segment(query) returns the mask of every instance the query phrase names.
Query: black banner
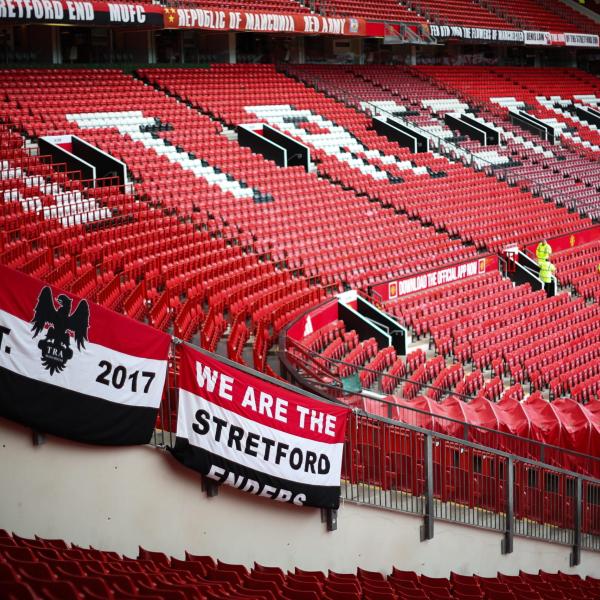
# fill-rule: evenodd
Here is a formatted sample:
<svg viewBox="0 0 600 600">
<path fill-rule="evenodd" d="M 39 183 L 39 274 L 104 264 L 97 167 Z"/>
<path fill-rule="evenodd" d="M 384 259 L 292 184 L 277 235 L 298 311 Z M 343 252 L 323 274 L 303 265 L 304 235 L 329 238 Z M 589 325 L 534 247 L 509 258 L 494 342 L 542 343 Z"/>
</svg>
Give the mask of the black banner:
<svg viewBox="0 0 600 600">
<path fill-rule="evenodd" d="M 126 4 L 106 2 L 93 2 L 73 0 L 0 0 L 0 20 L 35 23 L 44 23 L 96 25 L 127 25 L 157 27 L 162 28 L 164 24 L 164 9 L 160 6 L 144 4 Z"/>
</svg>

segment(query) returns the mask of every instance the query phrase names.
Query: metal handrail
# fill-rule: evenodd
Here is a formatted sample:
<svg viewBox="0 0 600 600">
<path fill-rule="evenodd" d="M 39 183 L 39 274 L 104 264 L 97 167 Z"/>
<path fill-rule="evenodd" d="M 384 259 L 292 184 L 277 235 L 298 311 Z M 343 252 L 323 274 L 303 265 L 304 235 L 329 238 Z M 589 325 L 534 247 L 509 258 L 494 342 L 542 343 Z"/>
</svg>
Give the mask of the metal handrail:
<svg viewBox="0 0 600 600">
<path fill-rule="evenodd" d="M 401 422 L 388 417 L 371 414 L 359 408 L 353 408 L 352 412 L 356 415 L 374 420 L 384 424 L 408 430 L 412 432 L 427 435 L 433 433 L 438 439 L 453 443 L 459 443 L 469 448 L 491 453 L 507 458 L 517 459 L 532 465 L 566 475 L 572 476 L 596 484 L 600 484 L 600 479 L 578 473 L 529 458 L 520 456 L 504 451 L 488 447 L 478 443 L 460 439 L 441 432 L 435 432 L 419 426 Z M 269 382 L 293 392 L 297 389 L 294 385 L 280 379 L 276 379 L 266 374 L 211 352 L 193 344 L 173 338 L 174 346 L 183 344 L 199 352 L 215 358 L 227 365 L 259 379 Z M 309 393 L 310 398 L 331 404 L 339 404 L 338 400 L 323 398 L 322 396 Z M 177 376 L 179 371 L 175 364 L 177 360 L 176 352 L 171 350 L 172 365 L 172 374 Z M 556 450 L 564 450 L 559 447 L 545 445 L 551 449 Z M 517 436 L 512 436 L 517 439 L 523 440 Z"/>
<path fill-rule="evenodd" d="M 581 549 L 600 552 L 600 480 L 537 460 L 487 446 L 366 412 L 355 408 L 351 413 L 345 437 L 340 489 L 342 501 L 418 515 L 424 518 L 421 539 L 431 539 L 434 535 L 434 520 L 443 520 L 502 533 L 502 552 L 511 552 L 513 536 L 520 536 L 572 546 L 571 564 L 579 564 Z M 219 356 L 219 360 L 262 380 L 294 390 L 288 383 L 273 378 Z M 173 347 L 169 372 L 169 387 L 174 390 L 178 387 L 178 356 Z M 155 432 L 155 442 L 173 444 L 173 433 L 164 430 Z M 170 418 L 174 400 L 168 397 L 161 406 L 161 419 L 165 424 L 164 411 L 168 409 Z M 215 355 L 199 348 L 202 353 Z"/>
<path fill-rule="evenodd" d="M 600 458 L 573 450 L 568 449 L 482 426 L 468 423 L 454 418 L 430 413 L 417 408 L 397 404 L 383 398 L 379 399 L 370 394 L 368 399 L 377 402 L 386 407 L 388 415 L 392 415 L 394 410 L 408 411 L 431 418 L 433 422 L 443 422 L 463 427 L 463 442 L 470 432 L 478 432 L 483 436 L 496 436 L 501 441 L 505 441 L 505 446 L 514 447 L 527 446 L 524 451 L 529 450 L 528 454 L 542 457 L 556 454 L 567 459 L 583 469 L 587 461 L 589 467 L 587 471 L 600 472 Z M 300 342 L 287 338 L 287 330 L 296 322 L 316 308 L 312 307 L 285 326 L 280 334 L 279 343 L 279 354 L 282 365 L 302 386 L 319 394 L 331 392 L 330 398 L 339 401 L 340 396 L 356 395 L 345 392 L 341 386 L 322 381 L 313 382 L 297 373 L 293 366 L 293 362 L 287 353 L 287 343 L 292 340 L 296 347 L 302 346 Z M 350 364 L 340 360 L 325 357 L 304 347 L 305 354 L 322 360 L 327 363 L 350 367 L 357 371 L 363 371 L 375 374 L 377 378 L 385 376 L 393 378 L 399 382 L 414 383 L 422 387 L 440 392 L 444 395 L 455 396 L 465 401 L 472 400 L 472 396 L 458 394 L 453 391 L 414 381 L 408 378 L 391 375 L 363 367 Z M 528 457 L 517 455 L 524 459 Z"/>
</svg>

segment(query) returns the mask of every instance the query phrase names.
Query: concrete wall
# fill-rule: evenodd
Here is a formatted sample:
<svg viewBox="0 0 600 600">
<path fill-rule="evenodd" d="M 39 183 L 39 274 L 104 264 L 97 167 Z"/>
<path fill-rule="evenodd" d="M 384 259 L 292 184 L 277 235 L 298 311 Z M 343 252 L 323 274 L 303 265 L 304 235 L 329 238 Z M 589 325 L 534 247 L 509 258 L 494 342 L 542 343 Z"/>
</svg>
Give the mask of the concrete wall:
<svg viewBox="0 0 600 600">
<path fill-rule="evenodd" d="M 121 552 L 129 556 L 137 556 L 137 544 L 182 558 L 185 549 L 197 554 L 209 554 L 226 562 L 251 565 L 255 560 L 261 564 L 349 572 L 357 567 L 388 572 L 392 566 L 433 576 L 447 576 L 451 570 L 464 574 L 495 575 L 497 571 L 515 575 L 519 569 L 535 573 L 539 569 L 600 575 L 600 554 L 583 552 L 581 565 L 575 569 L 569 568 L 569 547 L 515 538 L 514 554 L 501 556 L 499 534 L 436 521 L 434 539 L 424 543 L 419 542 L 420 518 L 346 503 L 339 511 L 338 531 L 327 532 L 317 509 L 294 507 L 247 495 L 230 488 L 222 488 L 217 497 L 209 498 L 201 491 L 200 478 L 174 461 L 166 452 L 149 447 L 101 448 L 72 443 L 48 436 L 45 445 L 34 447 L 30 431 L 0 418 L 0 527 L 24 536 L 38 535 Z"/>
</svg>

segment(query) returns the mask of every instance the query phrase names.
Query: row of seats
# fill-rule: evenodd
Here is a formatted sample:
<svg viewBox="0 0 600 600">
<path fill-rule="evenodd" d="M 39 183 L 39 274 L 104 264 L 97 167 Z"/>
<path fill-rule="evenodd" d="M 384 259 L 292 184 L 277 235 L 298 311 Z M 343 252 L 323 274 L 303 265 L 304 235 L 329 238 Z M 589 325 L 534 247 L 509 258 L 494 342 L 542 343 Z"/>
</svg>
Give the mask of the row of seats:
<svg viewBox="0 0 600 600">
<path fill-rule="evenodd" d="M 317 13 L 331 17 L 359 17 L 382 21 L 397 21 L 414 24 L 422 27 L 426 27 L 426 20 L 416 12 L 407 6 L 391 0 L 379 0 L 375 2 L 366 3 L 355 0 L 312 0 L 309 4 Z"/>
<path fill-rule="evenodd" d="M 520 87 L 535 96 L 536 101 L 533 105 L 533 111 L 537 116 L 561 129 L 562 137 L 570 136 L 584 146 L 591 147 L 596 154 L 600 149 L 598 145 L 600 138 L 596 126 L 592 124 L 583 123 L 577 116 L 563 109 L 572 105 L 570 101 L 581 95 L 587 96 L 591 95 L 595 96 L 599 89 L 597 81 L 586 73 L 573 69 L 561 73 L 558 79 L 553 78 L 556 72 L 527 68 L 517 70 L 499 67 L 496 72 L 505 79 L 513 83 L 516 90 Z M 575 138 L 566 128 L 576 128 L 577 134 Z"/>
<path fill-rule="evenodd" d="M 557 268 L 557 277 L 562 285 L 569 285 L 578 294 L 587 300 L 592 299 L 598 301 L 600 297 L 600 273 L 598 269 L 600 262 L 600 241 L 596 241 L 557 252 L 553 255 L 553 261 Z"/>
<path fill-rule="evenodd" d="M 467 100 L 474 106 L 479 105 L 478 114 L 501 130 L 510 150 L 511 163 L 507 168 L 495 169 L 496 174 L 516 185 L 530 190 L 569 208 L 597 219 L 599 207 L 596 201 L 599 183 L 596 163 L 599 153 L 586 139 L 586 128 L 579 128 L 576 133 L 568 133 L 563 127 L 559 146 L 555 146 L 539 137 L 524 131 L 510 123 L 507 111 L 510 107 L 525 110 L 532 110 L 543 119 L 556 121 L 556 114 L 538 103 L 542 93 L 550 95 L 559 88 L 564 97 L 568 97 L 578 91 L 582 92 L 583 96 L 595 98 L 596 82 L 580 70 L 546 70 L 544 85 L 538 85 L 536 91 L 520 84 L 528 77 L 528 73 L 542 71 L 522 68 L 511 70 L 512 81 L 507 81 L 500 68 L 476 67 L 460 67 L 455 70 L 442 67 L 415 67 L 417 72 L 455 93 L 466 95 Z M 571 119 L 569 127 L 574 130 L 579 124 Z M 485 86 L 481 87 L 481 81 L 485 81 Z"/>
<path fill-rule="evenodd" d="M 326 88 L 328 93 L 369 113 L 399 118 L 416 126 L 418 132 L 430 139 L 430 145 L 477 168 L 483 168 L 498 178 L 571 208 L 575 208 L 584 215 L 596 217 L 596 209 L 593 203 L 600 180 L 595 162 L 578 156 L 570 150 L 558 149 L 540 140 L 536 143 L 533 135 L 510 124 L 508 120 L 480 107 L 474 108 L 452 97 L 456 92 L 425 77 L 420 71 L 410 67 L 392 67 L 380 65 L 341 67 L 322 65 L 288 66 L 287 72 L 320 89 Z M 443 118 L 446 112 L 468 112 L 472 118 L 478 119 L 497 129 L 500 135 L 500 145 L 481 146 L 478 141 L 468 141 L 445 125 Z"/>
<path fill-rule="evenodd" d="M 449 577 L 433 577 L 393 567 L 390 575 L 358 568 L 355 573 L 340 573 L 332 571 L 307 571 L 299 568 L 289 571 L 256 563 L 249 569 L 244 565 L 226 563 L 207 555 L 194 555 L 187 552 L 182 560 L 140 547 L 137 558 L 129 558 L 114 552 L 81 547 L 58 539 L 26 538 L 0 531 L 0 594 L 7 600 L 54 600 L 109 599 L 118 598 L 126 600 L 137 598 L 172 600 L 202 599 L 289 600 L 506 600 L 517 598 L 531 600 L 595 600 L 600 597 L 600 580 L 589 576 L 584 579 L 577 575 L 542 572 L 532 574 L 521 571 L 516 575 L 497 574 L 494 578 L 450 572 Z"/>
<path fill-rule="evenodd" d="M 558 120 L 561 132 L 561 144 L 574 150 L 582 156 L 597 160 L 599 136 L 596 130 L 565 114 L 548 109 L 539 99 L 550 99 L 552 103 L 556 102 L 577 100 L 579 96 L 588 97 L 597 97 L 600 92 L 597 79 L 589 74 L 577 69 L 557 68 L 539 69 L 528 67 L 458 67 L 418 66 L 418 71 L 455 90 L 487 104 L 489 109 L 494 104 L 503 106 L 505 111 L 511 106 L 530 111 L 539 118 L 550 122 Z M 576 130 L 577 136 L 570 134 L 565 128 Z"/>
<path fill-rule="evenodd" d="M 442 354 L 450 354 L 463 365 L 470 362 L 478 369 L 492 368 L 497 376 L 509 374 L 516 383 L 528 380 L 537 390 L 551 385 L 553 392 L 572 393 L 574 386 L 594 377 L 595 372 L 591 365 L 600 359 L 593 346 L 595 325 L 600 317 L 598 305 L 586 306 L 583 298 L 570 299 L 565 292 L 549 299 L 543 292 L 533 292 L 527 284 L 513 288 L 508 280 L 504 280 L 497 274 L 479 275 L 470 282 L 455 282 L 427 292 L 411 294 L 389 302 L 387 309 L 419 335 L 427 334 L 432 336 L 434 347 Z M 587 372 L 580 368 L 580 363 L 569 359 L 583 347 L 587 348 L 585 359 L 589 363 Z M 560 389 L 554 380 L 559 377 L 563 385 Z"/>
<path fill-rule="evenodd" d="M 448 25 L 457 25 L 498 29 L 527 29 L 560 33 L 569 32 L 577 32 L 598 33 L 598 24 L 586 16 L 568 6 L 559 8 L 553 3 L 546 0 L 487 0 L 478 4 L 465 0 L 452 0 L 452 2 L 443 2 L 439 0 L 411 0 L 406 4 L 418 13 L 432 22 Z"/>
<path fill-rule="evenodd" d="M 410 0 L 407 4 L 429 21 L 446 25 L 451 25 L 508 30 L 515 28 L 509 21 L 500 17 L 480 4 L 466 0 L 452 0 L 451 2 L 439 0 Z"/>
<path fill-rule="evenodd" d="M 370 122 L 365 116 L 344 108 L 341 104 L 266 68 L 244 65 L 233 66 L 215 71 L 209 70 L 180 72 L 165 70 L 143 71 L 150 81 L 185 99 L 200 109 L 224 119 L 232 125 L 262 119 L 311 145 L 311 155 L 320 162 L 318 169 L 322 175 L 371 198 L 432 224 L 479 246 L 497 250 L 510 241 L 523 244 L 527 237 L 538 238 L 555 232 L 581 227 L 581 219 L 563 209 L 556 209 L 531 196 L 463 166 L 428 154 L 411 155 L 405 150 L 370 131 Z M 296 125 L 306 122 L 318 123 L 327 131 L 323 134 L 311 134 Z M 445 196 L 451 191 L 461 197 L 461 204 L 449 208 Z M 526 213 L 530 218 L 532 213 L 540 215 L 526 229 L 523 225 Z M 498 205 L 498 198 L 511 207 L 511 211 L 501 210 Z"/>
<path fill-rule="evenodd" d="M 487 0 L 486 4 L 489 9 L 500 14 L 508 15 L 518 28 L 561 33 L 566 32 L 585 32 L 595 34 L 600 29 L 597 23 L 572 8 L 568 4 L 562 3 L 559 8 L 555 3 L 544 0 Z"/>
<path fill-rule="evenodd" d="M 600 450 L 600 425 L 597 402 L 584 406 L 566 398 L 549 403 L 542 400 L 539 391 L 532 394 L 523 402 L 524 390 L 519 382 L 505 390 L 502 361 L 496 361 L 489 375 L 478 369 L 468 372 L 460 362 L 448 363 L 440 354 L 427 360 L 421 349 L 410 353 L 405 359 L 397 357 L 392 347 L 378 349 L 373 338 L 362 342 L 354 331 L 347 331 L 339 321 L 331 321 L 302 339 L 288 351 L 288 359 L 307 375 L 321 382 L 331 383 L 333 379 L 357 373 L 361 388 L 389 395 L 386 404 L 357 397 L 346 397 L 346 402 L 375 414 L 397 418 L 404 422 L 429 428 L 462 438 L 466 436 L 475 441 L 487 435 L 486 444 L 499 449 L 510 447 L 518 441 L 518 449 L 511 450 L 524 457 L 540 459 L 543 453 L 537 442 L 564 448 L 567 452 L 547 456 L 545 460 L 557 465 L 590 474 L 600 470 L 600 463 L 591 459 L 585 464 L 570 452 L 574 451 L 592 457 Z M 544 352 L 538 357 L 545 364 L 542 370 L 544 379 L 537 382 L 537 387 L 550 384 L 552 378 L 567 373 L 567 383 L 575 384 L 574 374 L 589 368 L 589 359 L 597 350 L 597 344 L 591 349 L 587 345 L 580 351 L 585 353 L 585 363 L 571 362 L 577 346 L 572 346 L 571 355 L 561 361 L 556 359 L 557 352 Z M 534 379 L 531 369 L 537 365 L 537 358 L 525 362 L 530 379 Z M 436 415 L 425 422 L 419 411 Z M 465 423 L 464 429 L 456 430 L 457 422 Z M 456 295 L 457 286 L 450 286 Z M 529 446 L 526 440 L 535 440 Z"/>
<path fill-rule="evenodd" d="M 269 13 L 298 14 L 308 15 L 314 12 L 305 4 L 299 1 L 293 0 L 263 0 L 251 2 L 247 0 L 229 0 L 225 3 L 220 3 L 215 0 L 204 0 L 200 2 L 197 0 L 167 0 L 167 4 L 179 7 L 194 8 L 200 7 L 205 9 L 212 10 L 251 11 L 257 11 Z"/>
</svg>

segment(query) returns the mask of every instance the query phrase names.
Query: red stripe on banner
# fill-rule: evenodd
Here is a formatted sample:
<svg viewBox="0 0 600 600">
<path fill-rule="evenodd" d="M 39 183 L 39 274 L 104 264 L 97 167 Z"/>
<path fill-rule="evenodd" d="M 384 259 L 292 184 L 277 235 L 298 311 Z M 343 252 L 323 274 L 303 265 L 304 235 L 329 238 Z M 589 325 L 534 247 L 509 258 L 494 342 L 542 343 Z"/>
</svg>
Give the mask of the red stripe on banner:
<svg viewBox="0 0 600 600">
<path fill-rule="evenodd" d="M 164 22 L 164 8 L 158 5 L 116 2 L 93 2 L 85 0 L 55 0 L 51 2 L 24 3 L 19 0 L 3 0 L 0 4 L 0 19 L 25 21 L 30 22 L 55 23 L 100 24 L 114 24 L 162 26 Z"/>
<path fill-rule="evenodd" d="M 181 360 L 181 367 L 179 381 L 181 388 L 217 405 L 255 422 L 293 435 L 326 443 L 343 443 L 349 408 L 319 401 L 257 377 L 217 360 L 186 345 L 181 345 L 179 349 Z"/>
<path fill-rule="evenodd" d="M 88 302 L 90 311 L 88 337 L 90 342 L 134 356 L 160 360 L 165 360 L 171 339 L 169 335 L 160 331 L 92 303 Z M 55 310 L 59 309 L 58 296 L 64 294 L 72 300 L 71 314 L 78 309 L 81 298 L 13 269 L 0 264 L 0 308 L 22 320 L 32 322 L 38 300 L 44 287 L 51 287 Z"/>
<path fill-rule="evenodd" d="M 590 228 L 570 233 L 547 240 L 551 247 L 553 252 L 557 252 L 596 241 L 600 239 L 600 226 L 595 226 Z M 527 245 L 527 249 L 531 252 L 535 254 L 538 242 Z"/>
</svg>

